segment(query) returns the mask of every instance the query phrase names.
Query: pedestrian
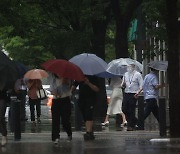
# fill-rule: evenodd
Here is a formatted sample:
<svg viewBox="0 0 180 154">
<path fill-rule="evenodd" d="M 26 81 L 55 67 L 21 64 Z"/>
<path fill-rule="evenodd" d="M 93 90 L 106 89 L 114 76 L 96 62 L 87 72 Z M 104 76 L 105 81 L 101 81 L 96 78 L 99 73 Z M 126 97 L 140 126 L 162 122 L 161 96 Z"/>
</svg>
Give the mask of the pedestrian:
<svg viewBox="0 0 180 154">
<path fill-rule="evenodd" d="M 1 145 L 4 146 L 7 144 L 7 128 L 5 118 L 6 109 L 7 105 L 8 102 L 6 101 L 8 100 L 7 95 L 7 90 L 5 89 L 1 90 L 0 91 L 0 131 L 2 135 L 2 138 Z"/>
<path fill-rule="evenodd" d="M 15 86 L 14 88 L 17 98 L 17 99 L 21 101 L 20 106 L 20 117 L 21 121 L 25 121 L 27 120 L 26 113 L 26 109 L 25 107 L 26 103 L 27 87 L 25 80 L 26 79 L 21 78 L 19 79 L 15 82 Z"/>
<path fill-rule="evenodd" d="M 122 81 L 121 77 L 113 77 L 115 78 L 111 78 L 110 85 L 112 88 L 112 93 L 110 99 L 110 104 L 109 102 L 107 112 L 105 120 L 102 124 L 102 126 L 108 126 L 109 124 L 109 116 L 112 115 L 121 115 L 122 117 L 122 122 L 121 126 L 125 126 L 127 123 L 125 115 L 122 111 L 122 100 L 123 98 L 121 86 Z M 117 121 L 116 124 L 118 124 Z"/>
<path fill-rule="evenodd" d="M 34 130 L 36 125 L 35 118 L 35 110 L 36 108 L 37 123 L 41 123 L 40 117 L 41 115 L 41 101 L 39 98 L 38 100 L 37 91 L 42 88 L 42 83 L 40 79 L 30 79 L 27 81 L 28 93 L 29 99 L 30 113 L 32 125 L 32 130 Z"/>
<path fill-rule="evenodd" d="M 158 79 L 158 77 L 157 76 L 159 71 L 155 69 L 150 67 L 151 71 L 150 73 L 146 75 L 143 82 L 143 86 L 142 89 L 141 89 L 137 92 L 136 97 L 140 94 L 143 89 L 144 100 L 145 100 L 144 116 L 144 120 L 149 116 L 151 112 L 152 112 L 155 117 L 159 123 L 159 108 L 157 102 L 159 91 L 159 89 L 165 86 L 164 82 L 163 84 L 159 84 Z"/>
<path fill-rule="evenodd" d="M 124 74 L 123 79 L 121 86 L 124 87 L 124 92 L 122 105 L 123 107 L 123 112 L 124 112 L 127 119 L 128 124 L 127 125 L 127 131 L 131 131 L 135 130 L 135 128 L 137 124 L 137 118 L 135 116 L 135 110 L 137 101 L 137 97 L 136 99 L 135 95 L 142 87 L 143 79 L 141 73 L 136 71 L 135 69 L 135 65 L 133 64 L 132 64 L 127 67 L 127 72 Z"/>
<path fill-rule="evenodd" d="M 52 117 L 52 141 L 56 144 L 60 143 L 59 142 L 60 136 L 60 120 L 62 121 L 62 125 L 67 134 L 68 138 L 68 140 L 72 140 L 72 136 L 71 119 L 71 108 L 72 108 L 70 99 L 71 93 L 71 87 L 72 85 L 71 80 L 67 79 L 68 78 L 59 77 L 56 75 L 52 75 L 52 81 L 50 85 L 50 89 L 51 93 L 53 96 L 51 109 Z"/>
<path fill-rule="evenodd" d="M 74 85 L 73 89 L 79 85 L 79 96 L 78 105 L 80 110 L 82 114 L 83 119 L 85 123 L 86 133 L 84 135 L 84 140 L 94 140 L 95 138 L 93 128 L 93 118 L 94 106 L 97 100 L 97 93 L 99 92 L 98 77 L 94 76 L 86 75 L 86 77 L 84 81 L 82 82 L 75 82 Z"/>
</svg>

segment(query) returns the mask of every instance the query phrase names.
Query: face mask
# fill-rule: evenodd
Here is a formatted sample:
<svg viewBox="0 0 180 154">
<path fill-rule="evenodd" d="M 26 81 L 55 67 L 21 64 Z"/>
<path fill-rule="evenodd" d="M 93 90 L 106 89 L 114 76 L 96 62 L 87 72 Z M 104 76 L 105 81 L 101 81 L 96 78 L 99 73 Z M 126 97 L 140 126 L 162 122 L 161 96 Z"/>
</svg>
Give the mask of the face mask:
<svg viewBox="0 0 180 154">
<path fill-rule="evenodd" d="M 127 72 L 129 73 L 131 73 L 135 70 L 131 67 L 127 67 Z"/>
</svg>

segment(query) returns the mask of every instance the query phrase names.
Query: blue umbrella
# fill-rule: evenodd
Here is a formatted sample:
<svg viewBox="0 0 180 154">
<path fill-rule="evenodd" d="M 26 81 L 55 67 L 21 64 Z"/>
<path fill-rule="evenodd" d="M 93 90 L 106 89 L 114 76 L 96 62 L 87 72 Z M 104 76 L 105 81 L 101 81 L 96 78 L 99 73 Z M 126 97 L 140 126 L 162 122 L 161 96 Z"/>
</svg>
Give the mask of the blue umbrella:
<svg viewBox="0 0 180 154">
<path fill-rule="evenodd" d="M 118 76 L 120 75 L 113 74 L 109 72 L 105 71 L 106 72 L 103 72 L 96 74 L 95 75 L 102 78 L 113 78 Z"/>
<path fill-rule="evenodd" d="M 84 53 L 77 55 L 71 58 L 69 61 L 75 64 L 80 67 L 80 68 L 86 76 L 87 75 L 93 75 L 104 72 L 105 71 L 106 71 L 107 64 L 103 59 L 99 57 L 94 54 L 88 53 Z"/>
</svg>

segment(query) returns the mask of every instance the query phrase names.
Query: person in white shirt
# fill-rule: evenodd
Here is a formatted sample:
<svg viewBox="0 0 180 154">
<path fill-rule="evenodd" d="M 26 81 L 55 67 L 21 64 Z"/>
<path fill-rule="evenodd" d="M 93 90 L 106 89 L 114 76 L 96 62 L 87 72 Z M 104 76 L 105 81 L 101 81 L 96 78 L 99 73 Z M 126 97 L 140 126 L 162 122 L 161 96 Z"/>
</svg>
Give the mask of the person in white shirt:
<svg viewBox="0 0 180 154">
<path fill-rule="evenodd" d="M 62 125 L 64 129 L 67 134 L 68 138 L 68 140 L 72 140 L 72 131 L 70 117 L 71 119 L 71 103 L 70 99 L 71 93 L 71 80 L 65 78 L 61 78 L 54 74 L 54 76 L 52 80 L 51 81 L 50 90 L 51 88 L 51 94 L 53 95 L 51 111 L 52 115 L 52 142 L 53 140 L 55 144 L 57 144 L 59 143 L 60 135 L 60 117 L 62 121 Z"/>
<path fill-rule="evenodd" d="M 125 88 L 124 91 L 124 93 L 122 105 L 122 111 L 125 113 L 127 121 L 128 121 L 127 128 L 128 131 L 131 131 L 135 129 L 135 125 L 137 124 L 137 118 L 135 116 L 135 111 L 137 99 L 135 96 L 136 93 L 141 89 L 142 89 L 143 79 L 141 73 L 135 70 L 135 66 L 136 65 L 132 64 L 127 67 L 127 72 L 124 74 L 123 79 L 121 86 Z"/>
</svg>

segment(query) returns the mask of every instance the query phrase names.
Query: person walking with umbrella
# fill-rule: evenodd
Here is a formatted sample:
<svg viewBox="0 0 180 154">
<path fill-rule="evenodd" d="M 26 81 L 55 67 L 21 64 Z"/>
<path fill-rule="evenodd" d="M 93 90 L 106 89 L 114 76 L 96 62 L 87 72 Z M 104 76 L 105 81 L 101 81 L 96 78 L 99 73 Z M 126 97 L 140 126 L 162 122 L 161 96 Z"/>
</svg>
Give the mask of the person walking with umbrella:
<svg viewBox="0 0 180 154">
<path fill-rule="evenodd" d="M 29 70 L 24 76 L 25 79 L 27 79 L 27 85 L 28 91 L 27 93 L 29 97 L 29 101 L 31 117 L 32 125 L 32 131 L 34 131 L 36 125 L 35 120 L 35 107 L 36 105 L 37 118 L 37 122 L 40 123 L 41 121 L 40 122 L 41 108 L 41 101 L 38 97 L 37 91 L 38 92 L 41 88 L 42 90 L 42 84 L 41 79 L 44 78 L 48 77 L 48 73 L 45 71 L 41 69 L 31 69 L 33 70 Z"/>
<path fill-rule="evenodd" d="M 128 124 L 127 125 L 127 130 L 129 131 L 133 131 L 135 128 L 136 123 L 137 125 L 137 118 L 135 116 L 135 111 L 137 99 L 135 96 L 135 95 L 142 87 L 143 79 L 141 73 L 135 70 L 135 66 L 132 62 L 127 68 L 127 72 L 124 74 L 123 79 L 121 86 L 125 88 L 124 91 L 122 106 L 122 109 L 126 116 Z"/>
<path fill-rule="evenodd" d="M 68 140 L 72 140 L 72 131 L 70 119 L 71 115 L 71 103 L 70 99 L 71 93 L 71 80 L 70 80 L 66 78 L 56 76 L 58 75 L 52 74 L 51 78 L 51 82 L 50 86 L 51 94 L 53 95 L 51 111 L 52 115 L 52 142 L 53 140 L 55 144 L 57 144 L 59 143 L 60 133 L 60 119 L 61 117 L 63 127 L 66 132 L 68 136 Z"/>
<path fill-rule="evenodd" d="M 164 82 L 163 84 L 159 84 L 158 81 L 158 77 L 157 77 L 159 70 L 155 67 L 150 65 L 151 72 L 145 76 L 143 83 L 143 87 L 137 92 L 135 96 L 138 97 L 138 96 L 141 92 L 143 89 L 144 101 L 145 99 L 144 116 L 144 120 L 149 116 L 151 112 L 152 112 L 155 117 L 159 123 L 159 108 L 157 102 L 159 91 L 159 89 L 164 87 L 165 86 Z"/>
<path fill-rule="evenodd" d="M 84 135 L 84 140 L 94 140 L 95 138 L 93 131 L 93 116 L 94 106 L 96 102 L 97 97 L 97 93 L 99 90 L 98 82 L 98 78 L 95 76 L 90 75 L 86 75 L 86 77 L 84 81 L 79 83 L 77 82 L 74 83 L 74 85 L 73 89 L 79 85 L 79 100 L 78 104 L 84 120 L 86 129 L 86 133 Z"/>
<path fill-rule="evenodd" d="M 42 122 L 40 121 L 41 111 L 41 101 L 39 98 L 38 100 L 37 91 L 42 88 L 42 83 L 40 79 L 29 79 L 27 82 L 28 91 L 27 95 L 28 93 L 29 99 L 30 110 L 32 125 L 32 130 L 34 130 L 36 125 L 35 120 L 35 107 L 36 105 L 37 121 L 38 123 Z"/>
<path fill-rule="evenodd" d="M 71 115 L 71 104 L 70 100 L 71 92 L 71 81 L 74 80 L 79 81 L 83 81 L 84 79 L 84 75 L 81 69 L 76 65 L 66 60 L 60 59 L 52 59 L 54 60 L 49 60 L 40 65 L 44 68 L 49 72 L 51 72 L 50 78 L 50 90 L 53 95 L 51 111 L 52 111 L 52 142 L 53 140 L 55 144 L 58 144 L 60 136 L 60 119 L 61 117 L 63 127 L 67 134 L 69 140 L 72 140 L 72 132 L 70 119 Z"/>
<path fill-rule="evenodd" d="M 7 91 L 6 89 L 2 89 L 1 91 L 0 89 L 0 131 L 2 135 L 2 139 L 1 144 L 2 146 L 6 145 L 7 141 L 7 129 L 6 124 L 5 117 L 7 102 Z"/>
<path fill-rule="evenodd" d="M 7 96 L 7 92 L 13 90 L 14 84 L 18 77 L 18 73 L 16 67 L 13 62 L 9 58 L 6 54 L 1 51 L 0 52 L 0 86 L 0 131 L 2 135 L 2 139 L 1 144 L 2 146 L 6 145 L 7 141 L 7 130 L 5 118 L 6 109 L 8 101 L 10 101 L 8 97 Z"/>
<path fill-rule="evenodd" d="M 75 87 L 79 85 L 79 100 L 78 104 L 84 120 L 86 129 L 86 134 L 84 134 L 84 140 L 91 140 L 95 139 L 93 131 L 93 118 L 94 106 L 97 100 L 97 94 L 99 91 L 99 84 L 97 74 L 100 74 L 106 71 L 107 63 L 101 58 L 94 54 L 90 53 L 82 53 L 71 58 L 69 61 L 75 64 L 81 68 L 86 77 L 84 81 L 79 83 L 75 82 L 74 87 Z"/>
</svg>

